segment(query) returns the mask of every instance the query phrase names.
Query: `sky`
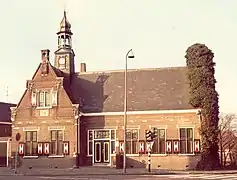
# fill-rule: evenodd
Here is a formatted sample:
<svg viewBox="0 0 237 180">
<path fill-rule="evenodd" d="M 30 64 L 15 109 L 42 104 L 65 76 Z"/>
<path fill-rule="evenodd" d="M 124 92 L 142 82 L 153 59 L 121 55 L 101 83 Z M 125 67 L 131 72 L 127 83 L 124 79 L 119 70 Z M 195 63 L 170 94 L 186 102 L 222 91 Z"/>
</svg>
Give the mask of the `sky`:
<svg viewBox="0 0 237 180">
<path fill-rule="evenodd" d="M 237 91 L 237 42 L 237 0 L 166 0 L 42 0 L 38 1 L 26 0 L 9 0 L 1 2 L 0 20 L 1 24 L 0 32 L 1 36 L 0 50 L 1 54 L 0 89 L 0 101 L 14 103 L 18 103 L 26 87 L 26 80 L 31 79 L 41 60 L 40 49 L 51 49 L 50 61 L 53 63 L 54 52 L 57 48 L 57 38 L 56 33 L 59 29 L 59 24 L 62 18 L 64 9 L 66 9 L 68 18 L 72 26 L 73 37 L 73 48 L 76 55 L 75 59 L 76 63 L 76 69 L 78 72 L 81 62 L 87 63 L 87 71 L 100 71 L 120 69 L 124 69 L 125 65 L 125 56 L 129 49 L 133 49 L 135 59 L 128 61 L 128 68 L 136 69 L 139 68 L 155 68 L 181 66 L 186 66 L 185 54 L 188 47 L 195 43 L 201 43 L 205 44 L 214 52 L 216 65 L 216 72 L 215 76 L 217 80 L 216 88 L 219 94 L 219 101 L 220 111 L 226 113 L 237 113 L 235 94 Z"/>
</svg>

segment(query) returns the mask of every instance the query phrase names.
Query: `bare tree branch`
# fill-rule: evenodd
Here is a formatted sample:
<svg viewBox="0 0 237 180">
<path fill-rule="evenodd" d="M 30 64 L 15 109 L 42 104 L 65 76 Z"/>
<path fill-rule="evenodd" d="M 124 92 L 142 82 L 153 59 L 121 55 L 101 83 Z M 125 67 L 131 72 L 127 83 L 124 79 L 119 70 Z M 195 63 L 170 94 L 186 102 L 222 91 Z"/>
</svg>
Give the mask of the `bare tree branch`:
<svg viewBox="0 0 237 180">
<path fill-rule="evenodd" d="M 237 160 L 237 148 L 236 141 L 237 143 L 237 138 L 235 135 L 237 131 L 237 115 L 235 114 L 226 114 L 222 113 L 219 120 L 219 141 L 221 160 L 221 164 L 225 166 L 227 162 L 227 160 L 231 161 L 231 163 Z"/>
</svg>

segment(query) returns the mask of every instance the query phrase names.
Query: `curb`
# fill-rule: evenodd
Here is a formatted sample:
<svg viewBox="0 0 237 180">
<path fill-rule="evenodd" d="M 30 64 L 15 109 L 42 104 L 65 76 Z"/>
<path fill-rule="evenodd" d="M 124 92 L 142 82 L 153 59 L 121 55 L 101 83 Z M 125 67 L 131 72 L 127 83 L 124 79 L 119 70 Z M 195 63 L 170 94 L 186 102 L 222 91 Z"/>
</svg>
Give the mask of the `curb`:
<svg viewBox="0 0 237 180">
<path fill-rule="evenodd" d="M 188 174 L 237 174 L 237 172 L 191 172 Z"/>
<path fill-rule="evenodd" d="M 93 173 L 95 174 L 91 173 L 87 173 L 79 174 L 81 173 L 73 174 L 68 173 L 62 174 L 33 174 L 21 173 L 13 174 L 15 173 L 9 174 L 1 174 L 0 177 L 3 176 L 45 176 L 49 177 L 66 176 L 102 176 L 119 175 L 129 176 L 140 175 L 169 175 L 178 174 L 182 175 L 183 174 L 188 174 L 186 173 L 154 173 L 150 172 L 152 173 Z"/>
</svg>

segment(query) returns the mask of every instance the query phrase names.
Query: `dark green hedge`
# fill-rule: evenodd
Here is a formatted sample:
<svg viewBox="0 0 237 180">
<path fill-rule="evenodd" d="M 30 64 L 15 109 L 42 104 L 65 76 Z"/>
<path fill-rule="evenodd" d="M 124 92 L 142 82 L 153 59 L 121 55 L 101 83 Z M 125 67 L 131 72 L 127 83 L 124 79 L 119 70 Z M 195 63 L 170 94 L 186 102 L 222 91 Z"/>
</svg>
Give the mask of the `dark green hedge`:
<svg viewBox="0 0 237 180">
<path fill-rule="evenodd" d="M 215 72 L 213 59 L 214 55 L 210 49 L 206 45 L 202 44 L 194 44 L 187 49 L 185 57 L 188 70 L 188 76 L 190 88 L 190 98 L 189 103 L 195 108 L 201 108 L 201 126 L 200 130 L 202 151 L 201 152 L 201 159 L 197 166 L 197 169 L 202 170 L 211 170 L 218 169 L 220 166 L 218 150 L 218 125 L 219 117 L 218 94 L 215 89 L 215 85 L 216 81 L 214 76 Z"/>
</svg>

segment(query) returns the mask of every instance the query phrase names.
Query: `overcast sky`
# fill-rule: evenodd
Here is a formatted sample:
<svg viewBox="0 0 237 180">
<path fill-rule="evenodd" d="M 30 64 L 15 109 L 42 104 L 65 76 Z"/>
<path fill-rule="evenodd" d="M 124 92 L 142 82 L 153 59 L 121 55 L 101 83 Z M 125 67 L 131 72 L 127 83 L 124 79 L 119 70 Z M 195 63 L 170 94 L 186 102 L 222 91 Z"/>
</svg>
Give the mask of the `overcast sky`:
<svg viewBox="0 0 237 180">
<path fill-rule="evenodd" d="M 76 56 L 76 70 L 79 70 L 79 63 L 86 62 L 88 71 L 123 69 L 124 67 L 125 55 L 130 48 L 134 49 L 135 59 L 129 61 L 128 68 L 156 68 L 172 66 L 182 66 L 186 65 L 185 54 L 186 49 L 191 45 L 198 42 L 206 44 L 215 53 L 217 88 L 220 95 L 220 107 L 222 112 L 233 112 L 237 113 L 236 103 L 237 97 L 237 62 L 237 15 L 236 11 L 237 7 L 237 0 L 162 0 L 36 0 L 9 0 L 1 2 L 0 20 L 1 24 L 0 32 L 1 36 L 0 50 L 1 54 L 0 89 L 0 101 L 6 101 L 6 95 L 5 90 L 7 85 L 9 93 L 8 100 L 17 104 L 25 89 L 26 79 L 31 79 L 40 61 L 40 49 L 51 49 L 51 62 L 53 62 L 53 54 L 57 47 L 57 38 L 56 33 L 59 28 L 59 24 L 62 18 L 65 7 L 72 27 L 73 34 L 73 46 Z"/>
</svg>

